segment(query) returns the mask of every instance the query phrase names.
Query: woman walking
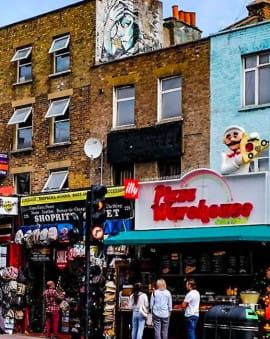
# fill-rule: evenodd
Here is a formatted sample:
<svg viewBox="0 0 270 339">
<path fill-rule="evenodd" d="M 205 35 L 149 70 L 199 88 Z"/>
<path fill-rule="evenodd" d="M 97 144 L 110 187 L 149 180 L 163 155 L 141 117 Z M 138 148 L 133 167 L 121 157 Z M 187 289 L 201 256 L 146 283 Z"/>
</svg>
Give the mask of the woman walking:
<svg viewBox="0 0 270 339">
<path fill-rule="evenodd" d="M 145 308 L 147 311 L 149 306 L 148 298 L 146 294 L 142 292 L 142 283 L 138 282 L 134 285 L 134 287 L 133 292 L 129 299 L 129 308 L 132 309 L 132 339 L 142 339 L 145 323 L 146 318 L 145 317 L 140 311 L 141 308 Z"/>
</svg>

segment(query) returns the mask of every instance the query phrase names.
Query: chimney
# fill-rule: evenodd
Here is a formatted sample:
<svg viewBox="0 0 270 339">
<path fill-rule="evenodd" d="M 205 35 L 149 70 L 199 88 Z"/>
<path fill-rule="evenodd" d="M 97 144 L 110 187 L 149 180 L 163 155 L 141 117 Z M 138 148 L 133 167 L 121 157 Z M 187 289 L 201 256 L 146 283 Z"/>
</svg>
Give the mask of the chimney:
<svg viewBox="0 0 270 339">
<path fill-rule="evenodd" d="M 191 26 L 194 26 L 192 27 L 196 26 L 196 13 L 194 12 L 190 12 L 190 16 Z"/>
<path fill-rule="evenodd" d="M 179 6 L 176 5 L 172 6 L 172 8 L 173 18 L 178 19 L 179 19 L 178 8 L 178 7 Z"/>
<path fill-rule="evenodd" d="M 184 20 L 186 24 L 191 25 L 190 14 L 190 12 L 184 12 L 184 16 L 185 20 Z"/>
<path fill-rule="evenodd" d="M 184 12 L 185 11 L 181 10 L 179 12 L 179 20 L 180 20 L 184 22 L 185 22 L 185 19 Z"/>
<path fill-rule="evenodd" d="M 249 17 L 256 16 L 257 16 L 259 22 L 262 21 L 269 20 L 270 18 L 270 0 L 255 0 L 245 7 L 247 8 Z"/>
</svg>

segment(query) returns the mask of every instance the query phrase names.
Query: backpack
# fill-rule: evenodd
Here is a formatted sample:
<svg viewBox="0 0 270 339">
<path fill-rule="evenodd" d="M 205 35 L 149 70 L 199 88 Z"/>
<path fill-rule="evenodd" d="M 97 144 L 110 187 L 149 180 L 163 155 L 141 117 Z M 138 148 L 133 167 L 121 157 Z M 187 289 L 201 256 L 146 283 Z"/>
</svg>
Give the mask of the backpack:
<svg viewBox="0 0 270 339">
<path fill-rule="evenodd" d="M 57 228 L 55 227 L 50 227 L 48 231 L 48 240 L 51 241 L 56 241 L 58 237 L 58 235 Z"/>
<path fill-rule="evenodd" d="M 48 230 L 47 228 L 43 228 L 40 232 L 40 244 L 43 245 L 47 245 L 49 244 L 48 235 Z"/>
</svg>

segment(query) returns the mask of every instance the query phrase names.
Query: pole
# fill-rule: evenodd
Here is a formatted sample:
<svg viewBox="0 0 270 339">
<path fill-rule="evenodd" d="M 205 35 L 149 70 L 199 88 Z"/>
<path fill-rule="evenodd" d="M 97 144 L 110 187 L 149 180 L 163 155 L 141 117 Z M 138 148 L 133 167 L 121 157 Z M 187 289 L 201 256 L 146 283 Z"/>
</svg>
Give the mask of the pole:
<svg viewBox="0 0 270 339">
<path fill-rule="evenodd" d="M 91 191 L 88 191 L 87 195 L 86 204 L 86 224 L 85 245 L 85 258 L 86 262 L 85 267 L 85 291 L 86 295 L 85 300 L 85 339 L 89 339 L 90 337 L 90 328 L 89 309 L 89 305 L 90 301 L 89 297 L 90 289 L 90 248 L 92 237 L 90 233 L 91 232 L 92 222 L 92 210 L 93 192 L 92 185 L 91 187 Z M 89 193 L 90 195 L 90 200 L 89 197 Z"/>
</svg>

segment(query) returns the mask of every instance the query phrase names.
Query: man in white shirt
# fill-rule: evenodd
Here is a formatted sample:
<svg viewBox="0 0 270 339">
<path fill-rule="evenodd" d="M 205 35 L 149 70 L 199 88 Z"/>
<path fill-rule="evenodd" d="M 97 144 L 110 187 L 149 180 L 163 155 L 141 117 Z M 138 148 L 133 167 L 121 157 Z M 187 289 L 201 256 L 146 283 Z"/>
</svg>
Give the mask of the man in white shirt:
<svg viewBox="0 0 270 339">
<path fill-rule="evenodd" d="M 196 283 L 194 279 L 188 279 L 186 283 L 186 287 L 188 291 L 182 304 L 182 306 L 185 310 L 185 325 L 187 333 L 187 338 L 190 339 L 196 339 L 196 327 L 198 322 L 199 316 L 200 295 L 196 288 Z"/>
</svg>

